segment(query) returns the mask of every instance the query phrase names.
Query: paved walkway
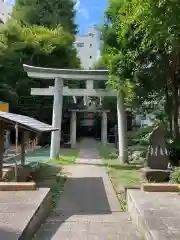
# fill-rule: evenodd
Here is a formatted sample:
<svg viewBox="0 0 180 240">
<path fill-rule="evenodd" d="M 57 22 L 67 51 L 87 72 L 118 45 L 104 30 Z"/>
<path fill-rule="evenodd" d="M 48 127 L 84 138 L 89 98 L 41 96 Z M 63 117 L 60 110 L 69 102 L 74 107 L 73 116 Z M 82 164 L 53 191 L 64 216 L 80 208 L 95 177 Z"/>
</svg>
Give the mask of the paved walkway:
<svg viewBox="0 0 180 240">
<path fill-rule="evenodd" d="M 71 166 L 70 171 L 71 175 L 70 175 L 65 187 L 65 190 L 61 196 L 57 208 L 47 220 L 38 232 L 35 238 L 37 240 L 105 240 L 111 239 L 116 240 L 123 239 L 134 240 L 138 239 L 136 232 L 129 219 L 129 213 L 121 213 L 119 203 L 106 171 L 99 157 L 97 146 L 98 143 L 93 140 L 86 139 L 81 142 L 80 151 L 75 165 Z"/>
</svg>

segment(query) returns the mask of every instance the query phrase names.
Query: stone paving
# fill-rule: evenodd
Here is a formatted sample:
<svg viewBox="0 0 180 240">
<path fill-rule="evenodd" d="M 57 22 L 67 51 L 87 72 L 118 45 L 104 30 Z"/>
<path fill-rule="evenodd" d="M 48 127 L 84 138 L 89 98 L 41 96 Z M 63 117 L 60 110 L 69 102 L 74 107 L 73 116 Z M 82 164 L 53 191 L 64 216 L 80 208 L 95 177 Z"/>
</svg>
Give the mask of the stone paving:
<svg viewBox="0 0 180 240">
<path fill-rule="evenodd" d="M 0 240 L 15 240 L 22 239 L 21 236 L 24 231 L 29 223 L 49 191 L 49 189 L 44 188 L 36 191 L 1 191 L 0 196 Z"/>
<path fill-rule="evenodd" d="M 81 146 L 79 154 L 75 164 L 69 168 L 70 175 L 66 184 L 65 189 L 60 198 L 57 208 L 50 216 L 38 231 L 34 240 L 103 240 L 109 239 L 118 240 L 134 240 L 139 239 L 139 237 L 129 218 L 129 213 L 124 213 L 120 212 L 120 206 L 118 200 L 108 176 L 105 168 L 100 160 L 97 148 L 98 143 L 90 139 L 86 139 L 81 142 Z"/>
<path fill-rule="evenodd" d="M 158 192 L 146 192 L 139 190 L 128 190 L 128 194 L 129 208 L 132 217 L 134 221 L 138 226 L 141 231 L 146 238 L 146 239 L 157 240 L 179 240 L 180 238 L 180 197 L 178 193 Z"/>
</svg>

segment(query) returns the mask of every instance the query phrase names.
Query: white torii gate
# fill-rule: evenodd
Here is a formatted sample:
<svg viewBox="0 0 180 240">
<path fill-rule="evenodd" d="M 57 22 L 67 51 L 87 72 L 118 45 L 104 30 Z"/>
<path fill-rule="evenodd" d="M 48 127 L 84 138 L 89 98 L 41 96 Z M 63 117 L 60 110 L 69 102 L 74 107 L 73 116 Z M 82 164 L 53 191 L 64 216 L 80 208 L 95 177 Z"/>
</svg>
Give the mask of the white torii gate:
<svg viewBox="0 0 180 240">
<path fill-rule="evenodd" d="M 105 89 L 93 89 L 93 81 L 108 81 L 108 70 L 88 70 L 66 69 L 60 69 L 48 68 L 36 67 L 27 65 L 23 65 L 24 69 L 27 73 L 29 77 L 35 78 L 48 79 L 55 79 L 54 87 L 44 88 L 31 88 L 31 95 L 54 96 L 53 107 L 52 126 L 59 129 L 59 131 L 52 132 L 51 139 L 50 157 L 53 158 L 59 154 L 60 150 L 61 130 L 62 112 L 63 96 L 74 96 L 72 97 L 82 96 L 86 97 L 88 96 L 103 97 L 107 96 L 108 97 L 112 96 L 117 98 L 117 110 L 118 120 L 119 152 L 119 157 L 124 156 L 124 147 L 122 143 L 124 139 L 124 127 L 122 119 L 122 105 L 121 101 L 122 101 L 121 97 L 116 91 Z M 69 89 L 68 87 L 64 87 L 64 80 L 86 80 L 86 89 Z M 103 117 L 102 122 L 107 124 L 106 117 L 107 119 L 106 112 L 103 112 Z M 73 111 L 72 113 L 72 118 L 74 118 Z M 105 132 L 104 136 L 108 135 Z M 103 129 L 107 129 L 107 126 Z"/>
</svg>

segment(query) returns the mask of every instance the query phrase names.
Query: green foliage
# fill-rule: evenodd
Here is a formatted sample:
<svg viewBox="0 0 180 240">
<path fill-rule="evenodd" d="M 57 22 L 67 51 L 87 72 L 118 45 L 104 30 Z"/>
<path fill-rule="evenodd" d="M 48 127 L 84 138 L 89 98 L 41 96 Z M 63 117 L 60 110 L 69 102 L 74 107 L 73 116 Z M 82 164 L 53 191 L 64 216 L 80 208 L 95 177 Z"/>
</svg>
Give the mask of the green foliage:
<svg viewBox="0 0 180 240">
<path fill-rule="evenodd" d="M 52 197 L 52 205 L 53 209 L 55 209 L 59 200 L 61 192 L 62 192 L 67 179 L 67 177 L 62 174 L 62 170 L 61 167 L 44 163 L 41 163 L 39 168 L 36 169 L 33 174 L 33 179 L 36 183 L 38 187 L 44 187 L 49 188 L 51 189 Z"/>
<path fill-rule="evenodd" d="M 131 148 L 130 155 L 130 162 L 144 163 L 142 164 L 144 164 L 146 160 L 147 149 L 141 150 L 143 149 L 139 150 L 138 151 L 138 146 L 137 148 L 135 144 L 135 148 L 133 151 Z"/>
<path fill-rule="evenodd" d="M 44 26 L 50 28 L 54 28 L 60 25 L 67 31 L 71 33 L 75 33 L 77 27 L 74 23 L 75 14 L 74 5 L 75 3 L 71 0 L 50 0 L 52 1 L 44 0 L 16 0 L 15 3 L 12 14 L 12 18 L 19 21 L 23 24 L 29 26 L 35 25 Z"/>
<path fill-rule="evenodd" d="M 155 127 L 156 126 L 143 126 L 145 127 L 136 128 L 132 131 L 128 133 L 128 137 L 129 149 L 130 162 L 142 163 L 144 164 L 146 160 L 147 150 L 148 152 L 149 138 L 151 133 Z"/>
<path fill-rule="evenodd" d="M 128 137 L 130 141 L 131 145 L 138 144 L 138 145 L 147 146 L 149 143 L 149 137 L 151 133 L 155 127 L 156 126 L 143 126 L 145 127 L 141 127 L 137 129 L 135 129 L 132 131 L 128 133 Z"/>
<path fill-rule="evenodd" d="M 115 150 L 113 145 L 112 144 L 108 144 L 108 146 L 104 147 L 102 144 L 99 148 L 100 157 L 103 159 L 117 159 L 118 156 L 117 155 L 116 150 Z"/>
<path fill-rule="evenodd" d="M 35 0 L 16 0 L 13 9 L 11 19 L 4 25 L 0 26 L 0 72 L 1 76 L 0 83 L 0 92 L 1 100 L 9 103 L 11 112 L 28 115 L 51 124 L 52 118 L 52 97 L 38 97 L 30 96 L 30 88 L 37 87 L 48 87 L 54 83 L 51 81 L 38 80 L 28 78 L 22 67 L 23 63 L 44 67 L 67 68 L 80 68 L 80 63 L 75 48 L 73 47 L 74 37 L 77 27 L 74 21 L 75 14 L 74 5 L 74 1 L 70 0 L 37 1 Z M 67 97 L 64 100 L 64 107 L 63 111 L 67 110 L 68 106 L 72 105 L 72 100 Z M 78 85 L 75 81 L 73 84 Z"/>
<path fill-rule="evenodd" d="M 165 118 L 168 122 L 169 128 L 177 140 L 180 137 L 178 123 L 179 107 L 178 92 L 180 88 L 180 63 L 179 59 L 180 47 L 180 25 L 179 21 L 180 9 L 180 1 L 138 0 L 127 1 L 125 0 L 110 0 L 105 16 L 107 21 L 104 26 L 102 35 L 103 43 L 102 54 L 109 60 L 106 64 L 110 74 L 109 84 L 114 88 L 124 92 L 126 102 L 130 102 L 137 108 L 147 102 L 151 103 L 152 99 L 159 103 L 163 99 L 163 105 L 166 116 Z"/>
<path fill-rule="evenodd" d="M 50 123 L 52 118 L 52 97 L 38 97 L 30 96 L 30 87 L 49 87 L 52 83 L 51 81 L 37 80 L 28 78 L 23 69 L 22 65 L 24 63 L 32 65 L 48 67 L 65 68 L 75 68 L 79 67 L 80 63 L 79 59 L 76 56 L 76 50 L 72 47 L 73 41 L 73 36 L 69 33 L 64 31 L 64 29 L 60 26 L 50 29 L 43 26 L 38 26 L 34 25 L 30 27 L 22 26 L 18 21 L 10 21 L 0 29 L 1 42 L 3 46 L 0 57 L 0 74 L 1 72 L 0 87 L 1 100 L 10 103 L 10 111 L 31 116 Z M 68 100 L 66 97 L 65 104 Z"/>
<path fill-rule="evenodd" d="M 57 158 L 51 159 L 48 160 L 48 164 L 63 165 L 74 164 L 77 156 L 77 149 L 72 149 L 64 148 L 66 149 L 61 149 L 61 153 Z"/>
<path fill-rule="evenodd" d="M 180 167 L 178 167 L 174 168 L 174 169 L 170 176 L 170 182 L 174 184 L 180 184 Z"/>
<path fill-rule="evenodd" d="M 93 67 L 94 70 L 101 70 L 99 69 L 106 70 L 107 69 L 107 65 L 106 67 L 108 61 L 104 56 L 102 57 L 99 58 L 101 59 L 97 60 L 99 61 L 95 63 Z"/>
<path fill-rule="evenodd" d="M 171 140 L 168 146 L 169 150 L 169 159 L 172 166 L 180 166 L 180 141 L 176 140 L 172 141 Z"/>
<path fill-rule="evenodd" d="M 119 15 L 121 7 L 122 1 L 112 0 L 114 1 L 109 1 L 109 5 L 107 10 L 105 14 L 106 19 L 106 23 L 102 29 L 102 39 L 103 43 L 102 52 L 102 57 L 100 60 L 106 67 L 109 71 L 109 76 L 108 85 L 112 88 L 122 92 L 124 96 L 125 101 L 128 106 L 131 104 L 134 98 L 134 93 L 133 91 L 134 87 L 132 71 L 133 65 L 129 60 L 129 56 L 130 52 L 126 45 L 133 47 L 134 49 L 134 39 L 131 40 L 131 42 L 124 39 L 123 41 L 119 41 L 118 36 L 119 31 L 120 31 L 119 27 L 121 20 Z"/>
<path fill-rule="evenodd" d="M 165 109 L 169 122 L 173 121 L 174 127 L 173 133 L 175 138 L 179 138 L 178 115 L 178 108 L 179 104 L 178 100 L 179 78 L 179 38 L 180 34 L 179 23 L 180 6 L 178 1 L 153 1 L 149 0 L 143 1 L 139 0 L 135 0 L 130 2 L 126 2 L 124 5 L 126 12 L 125 16 L 121 25 L 123 31 L 119 32 L 119 39 L 124 39 L 130 27 L 134 26 L 134 34 L 137 38 L 140 36 L 139 42 L 135 57 L 136 63 L 136 76 L 140 84 L 138 87 L 144 85 L 148 94 L 154 92 L 158 93 L 165 97 Z M 147 81 L 148 77 L 150 81 Z M 147 76 L 146 79 L 143 77 Z"/>
</svg>

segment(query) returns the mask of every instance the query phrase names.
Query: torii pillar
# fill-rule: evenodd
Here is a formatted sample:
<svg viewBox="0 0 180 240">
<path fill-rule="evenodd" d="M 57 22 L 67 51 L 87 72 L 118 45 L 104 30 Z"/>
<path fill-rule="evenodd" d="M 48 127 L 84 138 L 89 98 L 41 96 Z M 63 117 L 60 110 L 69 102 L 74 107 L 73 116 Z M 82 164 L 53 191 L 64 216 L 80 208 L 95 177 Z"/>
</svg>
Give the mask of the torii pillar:
<svg viewBox="0 0 180 240">
<path fill-rule="evenodd" d="M 101 128 L 101 141 L 103 145 L 107 145 L 108 140 L 107 137 L 107 111 L 103 111 L 102 113 Z"/>
<path fill-rule="evenodd" d="M 50 158 L 54 158 L 58 156 L 60 151 L 61 133 L 61 128 L 62 114 L 63 96 L 63 79 L 57 78 L 55 80 L 54 93 L 53 110 L 52 123 L 52 127 L 60 129 L 57 131 L 55 131 L 51 133 L 51 143 L 50 154 Z"/>
<path fill-rule="evenodd" d="M 70 133 L 70 139 L 71 147 L 74 148 L 75 148 L 76 144 L 76 111 L 73 111 L 72 109 L 71 114 L 71 118 Z"/>
</svg>

